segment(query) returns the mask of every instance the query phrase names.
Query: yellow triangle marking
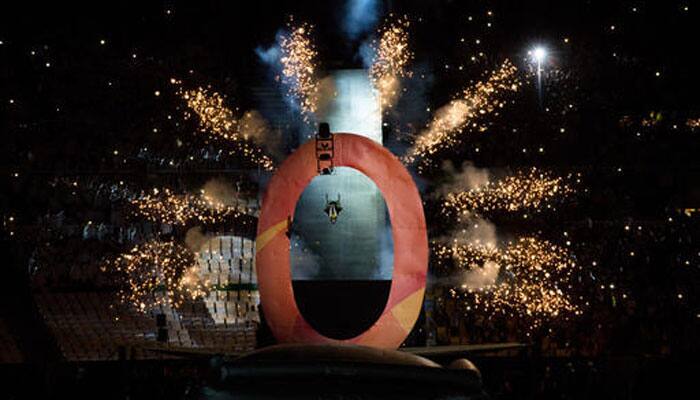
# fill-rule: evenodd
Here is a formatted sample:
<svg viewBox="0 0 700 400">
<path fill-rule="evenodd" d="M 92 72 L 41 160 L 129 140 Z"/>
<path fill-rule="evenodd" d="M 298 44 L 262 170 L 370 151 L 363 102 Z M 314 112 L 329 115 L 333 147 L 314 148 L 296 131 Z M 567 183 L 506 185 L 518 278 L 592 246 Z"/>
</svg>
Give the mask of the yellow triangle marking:
<svg viewBox="0 0 700 400">
<path fill-rule="evenodd" d="M 261 251 L 278 233 L 288 228 L 288 220 L 286 219 L 272 226 L 262 233 L 256 238 L 256 253 Z"/>
<path fill-rule="evenodd" d="M 424 287 L 415 291 L 415 292 L 408 296 L 391 309 L 392 314 L 406 332 L 408 332 L 412 329 L 418 315 L 423 299 L 425 289 Z"/>
</svg>

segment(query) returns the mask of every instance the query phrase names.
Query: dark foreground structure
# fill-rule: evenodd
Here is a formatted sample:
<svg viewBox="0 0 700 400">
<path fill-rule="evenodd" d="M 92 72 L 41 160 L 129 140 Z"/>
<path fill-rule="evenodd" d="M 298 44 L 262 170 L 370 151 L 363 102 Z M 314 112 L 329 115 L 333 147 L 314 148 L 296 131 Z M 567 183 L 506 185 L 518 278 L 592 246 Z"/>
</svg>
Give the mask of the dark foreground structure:
<svg viewBox="0 0 700 400">
<path fill-rule="evenodd" d="M 237 361 L 226 360 L 220 357 L 151 361 L 72 363 L 59 363 L 40 366 L 19 365 L 2 367 L 3 398 L 12 399 L 48 398 L 154 399 L 310 398 L 401 399 L 453 399 L 486 398 L 509 399 L 638 399 L 683 398 L 693 389 L 693 360 L 638 358 L 587 359 L 569 358 L 540 358 L 525 354 L 521 356 L 470 356 L 471 360 L 480 368 L 480 377 L 467 370 L 452 370 L 440 367 L 400 363 L 385 354 L 370 360 L 325 355 L 314 361 L 314 354 L 305 354 L 303 359 L 295 359 L 282 352 L 257 359 L 253 357 Z"/>
</svg>

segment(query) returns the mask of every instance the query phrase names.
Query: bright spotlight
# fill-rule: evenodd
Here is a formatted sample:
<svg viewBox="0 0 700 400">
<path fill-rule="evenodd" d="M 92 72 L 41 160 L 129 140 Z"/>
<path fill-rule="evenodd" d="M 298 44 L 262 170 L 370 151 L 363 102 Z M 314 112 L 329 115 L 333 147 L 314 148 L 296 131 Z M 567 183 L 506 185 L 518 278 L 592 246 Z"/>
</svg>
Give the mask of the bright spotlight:
<svg viewBox="0 0 700 400">
<path fill-rule="evenodd" d="M 531 52 L 533 58 L 536 62 L 541 63 L 546 58 L 547 54 L 547 52 L 545 48 L 541 47 L 535 47 Z"/>
<path fill-rule="evenodd" d="M 536 68 L 537 86 L 539 103 L 541 108 L 543 105 L 543 92 L 542 88 L 543 72 L 543 65 L 545 60 L 547 56 L 547 50 L 542 46 L 537 46 L 528 52 L 532 59 L 536 64 Z"/>
</svg>

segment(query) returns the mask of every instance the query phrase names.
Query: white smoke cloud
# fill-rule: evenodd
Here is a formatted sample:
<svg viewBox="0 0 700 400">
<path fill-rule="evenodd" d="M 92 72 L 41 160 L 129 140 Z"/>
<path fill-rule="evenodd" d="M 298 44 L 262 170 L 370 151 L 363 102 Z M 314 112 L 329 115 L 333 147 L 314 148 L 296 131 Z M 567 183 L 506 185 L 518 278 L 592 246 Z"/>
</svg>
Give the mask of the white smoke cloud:
<svg viewBox="0 0 700 400">
<path fill-rule="evenodd" d="M 272 71 L 276 74 L 281 73 L 282 66 L 281 65 L 281 60 L 282 52 L 281 45 L 282 37 L 288 34 L 288 31 L 284 29 L 280 29 L 276 32 L 274 43 L 268 46 L 257 46 L 254 51 L 260 61 L 264 64 L 271 68 Z"/>
<path fill-rule="evenodd" d="M 472 162 L 466 161 L 462 163 L 460 170 L 455 168 L 450 160 L 443 162 L 442 168 L 445 172 L 447 176 L 447 182 L 438 188 L 435 192 L 435 197 L 443 197 L 451 193 L 458 193 L 477 189 L 488 184 L 491 178 L 491 174 L 488 169 L 475 167 Z M 476 219 L 477 223 L 485 220 Z M 469 215 L 462 215 L 463 219 Z M 486 223 L 492 226 L 487 220 Z"/>
<path fill-rule="evenodd" d="M 293 96 L 289 95 L 290 83 L 283 79 L 283 66 L 281 60 L 283 52 L 282 47 L 283 37 L 289 37 L 290 33 L 287 29 L 279 29 L 276 34 L 274 42 L 268 46 L 257 46 L 254 51 L 261 63 L 268 69 L 269 75 L 268 79 L 276 88 L 280 90 L 284 100 L 292 111 L 301 112 L 301 106 L 298 100 Z M 276 130 L 267 129 L 264 135 L 259 135 L 261 140 L 257 142 L 263 145 L 269 154 L 278 160 L 282 160 L 286 156 L 282 140 L 286 134 L 297 131 L 302 132 L 313 131 L 317 121 L 309 121 L 305 118 L 297 118 L 288 122 L 296 127 L 295 129 L 288 126 L 284 129 Z M 313 99 L 317 114 L 327 109 L 329 104 L 335 95 L 335 84 L 331 78 L 323 78 L 318 81 L 318 91 Z M 270 118 L 273 116 L 265 115 Z"/>
<path fill-rule="evenodd" d="M 238 191 L 228 182 L 220 178 L 213 178 L 206 182 L 202 189 L 204 195 L 215 202 L 230 206 L 234 206 L 237 205 L 239 197 Z"/>
<path fill-rule="evenodd" d="M 393 234 L 391 226 L 388 223 L 378 239 L 379 246 L 378 263 L 378 269 L 370 279 L 376 279 L 387 280 L 391 279 L 393 271 L 394 257 Z M 387 221 L 389 217 L 387 212 Z"/>
<path fill-rule="evenodd" d="M 476 289 L 485 287 L 495 284 L 499 275 L 500 269 L 500 265 L 492 261 L 485 261 L 483 265 L 474 266 L 470 270 L 462 271 L 450 276 L 438 278 L 431 278 L 431 283 L 436 284 L 453 286 L 468 289 Z M 472 218 L 461 227 L 463 228 L 453 232 L 450 236 L 442 238 L 442 241 L 448 243 L 482 245 L 492 247 L 498 247 L 500 242 L 498 236 L 497 230 L 494 224 L 487 220 L 479 218 Z"/>
<path fill-rule="evenodd" d="M 450 242 L 464 244 L 470 243 L 475 244 L 481 244 L 489 246 L 497 246 L 499 242 L 496 226 L 486 219 L 478 218 L 473 218 L 463 224 L 461 229 L 454 232 L 448 239 Z"/>
<path fill-rule="evenodd" d="M 292 265 L 292 270 L 291 272 L 293 280 L 312 280 L 317 278 L 320 273 L 322 259 L 320 255 L 311 250 L 303 238 L 299 235 L 293 234 L 291 238 L 290 265 Z"/>
<path fill-rule="evenodd" d="M 282 82 L 281 76 L 283 68 L 281 60 L 282 54 L 282 41 L 284 36 L 289 36 L 289 31 L 284 29 L 279 29 L 276 34 L 274 43 L 269 46 L 259 46 L 254 49 L 254 51 L 260 61 L 269 69 L 271 81 L 274 81 L 277 86 L 283 92 L 285 100 L 292 110 L 300 111 L 300 106 L 299 105 L 292 96 L 287 96 L 285 92 L 285 86 Z"/>
<path fill-rule="evenodd" d="M 329 113 L 333 100 L 337 97 L 338 93 L 337 92 L 335 79 L 329 75 L 320 80 L 318 86 L 318 90 L 316 98 L 316 114 L 322 122 L 325 115 Z"/>
<path fill-rule="evenodd" d="M 372 46 L 372 39 L 370 38 L 363 42 L 360 46 L 358 50 L 358 55 L 362 61 L 365 68 L 369 69 L 372 65 L 374 61 L 376 54 L 376 50 Z"/>
<path fill-rule="evenodd" d="M 488 183 L 491 175 L 488 169 L 475 167 L 471 161 L 467 161 L 463 162 L 459 172 L 449 160 L 442 164 L 443 169 L 450 177 L 450 183 L 443 186 L 441 191 L 442 193 L 457 192 L 472 190 L 482 187 Z"/>
<path fill-rule="evenodd" d="M 206 244 L 209 239 L 209 236 L 203 233 L 201 226 L 197 226 L 189 229 L 186 233 L 185 238 L 185 245 L 193 252 L 197 253 L 201 251 L 202 247 Z"/>
<path fill-rule="evenodd" d="M 272 66 L 279 65 L 281 56 L 281 50 L 279 45 L 276 43 L 271 46 L 266 48 L 262 46 L 258 46 L 254 50 L 260 61 L 267 65 Z"/>
<path fill-rule="evenodd" d="M 251 110 L 244 113 L 239 122 L 240 130 L 243 137 L 253 141 L 258 145 L 265 149 L 265 153 L 278 159 L 282 158 L 281 149 L 281 140 L 282 136 L 281 132 L 272 130 L 267 122 L 259 112 L 255 110 Z"/>
<path fill-rule="evenodd" d="M 348 38 L 352 40 L 358 39 L 362 35 L 374 29 L 380 18 L 380 3 L 376 0 L 349 0 L 346 5 L 343 15 L 342 26 L 343 31 Z"/>
<path fill-rule="evenodd" d="M 500 265 L 492 261 L 486 261 L 483 266 L 466 271 L 461 274 L 462 276 L 458 278 L 462 288 L 469 289 L 475 289 L 484 288 L 495 284 L 500 270 Z"/>
<path fill-rule="evenodd" d="M 475 167 L 471 161 L 464 161 L 458 170 L 449 160 L 442 164 L 443 171 L 448 175 L 448 182 L 443 185 L 436 191 L 438 196 L 477 189 L 486 185 L 490 180 L 491 174 L 488 169 Z M 444 243 L 480 245 L 497 248 L 501 242 L 495 225 L 488 220 L 472 215 L 461 223 L 459 228 L 446 237 L 441 238 Z M 467 289 L 474 289 L 483 288 L 496 283 L 501 269 L 500 265 L 492 261 L 486 261 L 481 265 L 475 266 L 470 269 L 447 277 L 434 279 L 434 283 L 461 287 Z"/>
</svg>

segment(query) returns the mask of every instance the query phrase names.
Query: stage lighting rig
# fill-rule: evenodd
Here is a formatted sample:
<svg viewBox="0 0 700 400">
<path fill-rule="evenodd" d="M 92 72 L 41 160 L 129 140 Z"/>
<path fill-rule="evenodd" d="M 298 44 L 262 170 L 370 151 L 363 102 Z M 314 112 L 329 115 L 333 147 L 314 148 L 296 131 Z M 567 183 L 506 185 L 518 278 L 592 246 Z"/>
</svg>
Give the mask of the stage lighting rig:
<svg viewBox="0 0 700 400">
<path fill-rule="evenodd" d="M 322 122 L 319 126 L 318 132 L 315 138 L 316 144 L 316 148 L 317 170 L 320 175 L 328 175 L 332 174 L 334 167 L 333 159 L 334 155 L 334 145 L 333 134 L 332 134 L 328 123 Z"/>
</svg>

